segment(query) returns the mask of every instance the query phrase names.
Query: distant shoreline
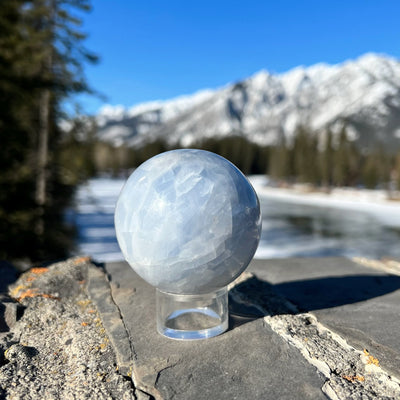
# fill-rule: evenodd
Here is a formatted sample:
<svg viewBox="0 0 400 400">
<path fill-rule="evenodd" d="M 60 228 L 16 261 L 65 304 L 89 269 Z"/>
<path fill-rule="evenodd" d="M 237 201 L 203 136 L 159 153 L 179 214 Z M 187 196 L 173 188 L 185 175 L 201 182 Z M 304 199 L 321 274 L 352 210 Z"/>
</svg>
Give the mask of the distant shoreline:
<svg viewBox="0 0 400 400">
<path fill-rule="evenodd" d="M 365 212 L 373 215 L 386 225 L 400 227 L 400 201 L 393 201 L 388 199 L 388 193 L 384 190 L 377 190 L 350 188 L 334 188 L 327 192 L 307 189 L 307 185 L 299 185 L 285 188 L 275 187 L 268 185 L 268 178 L 260 175 L 248 176 L 251 183 L 259 196 L 265 199 L 269 198 L 289 203 L 293 203 L 319 207 L 325 207 L 350 210 L 361 212 Z"/>
</svg>

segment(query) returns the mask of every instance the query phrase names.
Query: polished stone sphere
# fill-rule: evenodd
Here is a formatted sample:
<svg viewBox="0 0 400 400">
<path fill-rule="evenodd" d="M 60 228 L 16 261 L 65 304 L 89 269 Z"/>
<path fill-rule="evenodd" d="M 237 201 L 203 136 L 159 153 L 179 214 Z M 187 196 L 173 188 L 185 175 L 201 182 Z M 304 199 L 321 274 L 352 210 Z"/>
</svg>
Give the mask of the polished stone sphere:
<svg viewBox="0 0 400 400">
<path fill-rule="evenodd" d="M 123 254 L 130 265 L 145 281 L 165 292 L 179 294 L 195 294 L 208 293 L 223 287 L 235 279 L 247 266 L 253 257 L 258 245 L 261 229 L 261 219 L 259 201 L 253 188 L 244 175 L 231 163 L 224 158 L 207 151 L 191 149 L 184 149 L 166 152 L 149 159 L 132 173 L 121 192 L 116 206 L 115 217 L 115 224 L 118 241 Z"/>
</svg>

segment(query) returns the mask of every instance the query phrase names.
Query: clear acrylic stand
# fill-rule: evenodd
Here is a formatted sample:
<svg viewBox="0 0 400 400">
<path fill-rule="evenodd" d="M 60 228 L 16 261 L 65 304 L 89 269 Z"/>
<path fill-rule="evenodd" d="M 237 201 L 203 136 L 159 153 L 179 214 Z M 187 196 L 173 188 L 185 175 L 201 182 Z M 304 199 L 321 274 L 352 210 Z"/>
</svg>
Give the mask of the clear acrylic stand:
<svg viewBox="0 0 400 400">
<path fill-rule="evenodd" d="M 227 330 L 229 321 L 228 302 L 228 295 L 227 288 L 225 287 L 216 291 L 206 294 L 182 295 L 163 292 L 158 289 L 156 291 L 156 297 L 157 329 L 159 333 L 171 339 L 184 340 L 203 339 L 212 337 L 220 334 Z"/>
</svg>

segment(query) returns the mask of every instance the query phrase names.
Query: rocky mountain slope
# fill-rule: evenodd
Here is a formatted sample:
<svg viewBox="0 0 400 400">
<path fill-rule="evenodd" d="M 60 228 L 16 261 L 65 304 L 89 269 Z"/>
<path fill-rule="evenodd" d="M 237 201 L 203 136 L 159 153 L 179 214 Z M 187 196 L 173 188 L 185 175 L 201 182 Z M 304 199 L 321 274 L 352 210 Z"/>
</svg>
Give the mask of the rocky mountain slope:
<svg viewBox="0 0 400 400">
<path fill-rule="evenodd" d="M 351 139 L 356 141 L 362 146 L 370 146 L 382 141 L 388 147 L 400 145 L 400 61 L 384 55 L 367 54 L 359 58 L 335 65 L 319 64 L 309 67 L 298 67 L 282 74 L 272 74 L 264 70 L 242 81 L 214 90 L 208 90 L 170 100 L 146 103 L 127 109 L 120 106 L 105 106 L 97 117 L 99 139 L 118 145 L 139 146 L 147 142 L 160 138 L 173 145 L 190 146 L 205 138 L 233 135 L 243 135 L 253 142 L 265 145 L 271 145 L 278 142 L 282 134 L 290 141 L 299 125 L 305 126 L 322 135 L 329 127 L 334 133 L 340 131 L 345 123 Z"/>
</svg>

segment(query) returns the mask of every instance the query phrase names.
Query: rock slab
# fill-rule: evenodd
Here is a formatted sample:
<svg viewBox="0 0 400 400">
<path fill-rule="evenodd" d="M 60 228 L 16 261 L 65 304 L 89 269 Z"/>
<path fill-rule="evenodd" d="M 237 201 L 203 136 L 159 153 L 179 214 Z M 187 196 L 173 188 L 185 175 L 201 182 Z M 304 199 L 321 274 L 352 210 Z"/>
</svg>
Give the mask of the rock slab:
<svg viewBox="0 0 400 400">
<path fill-rule="evenodd" d="M 7 272 L 0 297 L 0 399 L 188 399 L 331 399 L 335 400 L 400 399 L 398 305 L 400 298 L 400 276 L 383 269 L 372 268 L 344 259 L 298 259 L 253 261 L 249 268 L 230 288 L 230 326 L 228 331 L 218 337 L 197 341 L 174 341 L 157 334 L 155 323 L 155 291 L 124 262 L 107 264 L 101 268 L 83 256 L 41 268 L 33 268 L 18 277 L 9 266 L 1 267 Z"/>
<path fill-rule="evenodd" d="M 262 318 L 242 324 L 220 336 L 210 339 L 198 341 L 176 341 L 165 338 L 156 332 L 155 319 L 155 294 L 154 289 L 137 276 L 125 263 L 112 263 L 105 266 L 110 277 L 113 289 L 113 297 L 120 310 L 131 339 L 135 356 L 133 371 L 133 378 L 136 386 L 156 399 L 278 399 L 326 399 L 321 389 L 325 379 L 317 370 L 304 359 L 298 350 L 290 346 L 265 323 Z"/>
<path fill-rule="evenodd" d="M 9 304 L 23 310 L 18 316 L 10 305 L 4 314 L 6 321 L 15 320 L 12 324 L 8 323 L 0 337 L 0 398 L 11 399 L 135 399 L 135 390 L 130 379 L 127 379 L 119 372 L 115 353 L 98 312 L 97 307 L 87 294 L 87 286 L 89 271 L 97 268 L 86 258 L 77 258 L 58 263 L 46 268 L 34 268 L 25 273 L 13 284 L 9 288 Z"/>
<path fill-rule="evenodd" d="M 336 399 L 400 399 L 400 381 L 398 376 L 396 340 L 389 339 L 387 332 L 374 336 L 374 329 L 366 330 L 363 335 L 370 340 L 356 342 L 354 334 L 347 334 L 346 328 L 358 320 L 339 313 L 343 307 L 365 307 L 364 313 L 370 312 L 376 319 L 377 324 L 384 324 L 387 318 L 393 336 L 398 338 L 398 330 L 391 323 L 397 312 L 379 314 L 375 304 L 390 306 L 400 293 L 398 278 L 383 271 L 366 268 L 349 260 L 336 259 L 301 259 L 253 261 L 248 270 L 230 290 L 231 321 L 229 330 L 218 337 L 201 341 L 174 341 L 163 337 L 156 332 L 155 317 L 155 291 L 132 271 L 126 263 L 108 263 L 105 267 L 110 279 L 113 299 L 119 309 L 130 339 L 133 357 L 132 376 L 135 386 L 154 399 L 243 399 L 312 399 L 325 398 Z M 376 352 L 379 343 L 385 343 L 381 353 Z M 339 317 L 329 319 L 337 311 Z M 369 346 L 373 342 L 377 347 Z"/>
</svg>

